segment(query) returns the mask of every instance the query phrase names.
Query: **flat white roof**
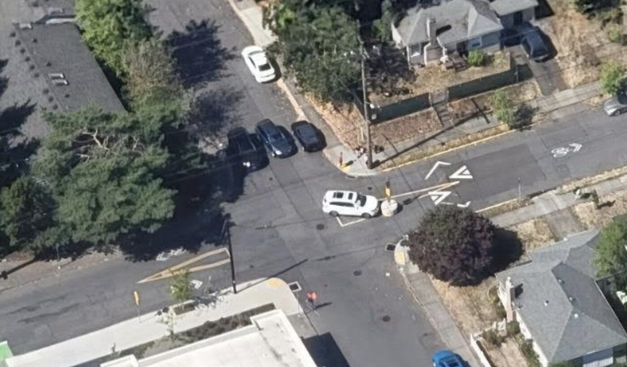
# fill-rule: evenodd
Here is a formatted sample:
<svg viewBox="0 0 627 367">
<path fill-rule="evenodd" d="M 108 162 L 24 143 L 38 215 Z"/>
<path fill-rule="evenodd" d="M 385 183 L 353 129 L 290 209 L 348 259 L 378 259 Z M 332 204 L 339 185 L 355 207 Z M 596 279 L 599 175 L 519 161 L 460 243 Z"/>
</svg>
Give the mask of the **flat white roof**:
<svg viewBox="0 0 627 367">
<path fill-rule="evenodd" d="M 266 313 L 251 317 L 252 325 L 223 334 L 140 360 L 134 358 L 125 357 L 102 365 L 102 367 L 228 367 L 236 366 L 241 367 L 317 367 L 285 314 L 282 310 L 273 310 Z"/>
</svg>

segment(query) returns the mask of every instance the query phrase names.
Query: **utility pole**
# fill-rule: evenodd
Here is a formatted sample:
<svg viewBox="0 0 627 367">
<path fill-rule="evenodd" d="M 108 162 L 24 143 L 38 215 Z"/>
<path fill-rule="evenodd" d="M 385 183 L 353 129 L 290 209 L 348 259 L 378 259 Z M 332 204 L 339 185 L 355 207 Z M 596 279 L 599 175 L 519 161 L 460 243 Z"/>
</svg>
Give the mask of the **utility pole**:
<svg viewBox="0 0 627 367">
<path fill-rule="evenodd" d="M 360 40 L 361 71 L 362 82 L 364 118 L 366 126 L 367 153 L 367 168 L 372 170 L 373 164 L 372 148 L 371 131 L 371 124 L 369 111 L 368 100 L 365 60 L 366 58 L 363 40 Z"/>
<path fill-rule="evenodd" d="M 230 264 L 231 270 L 231 274 L 233 293 L 237 294 L 235 274 L 234 262 L 231 237 L 230 230 L 230 223 L 228 219 L 224 221 L 223 234 L 227 236 Z"/>
</svg>

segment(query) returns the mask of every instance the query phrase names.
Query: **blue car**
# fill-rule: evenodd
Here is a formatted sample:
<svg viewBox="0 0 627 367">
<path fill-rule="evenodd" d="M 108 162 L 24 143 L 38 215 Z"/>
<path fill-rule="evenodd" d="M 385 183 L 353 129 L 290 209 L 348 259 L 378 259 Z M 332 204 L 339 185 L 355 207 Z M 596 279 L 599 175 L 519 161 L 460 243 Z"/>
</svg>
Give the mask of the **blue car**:
<svg viewBox="0 0 627 367">
<path fill-rule="evenodd" d="M 461 357 L 449 350 L 442 350 L 435 353 L 432 358 L 433 364 L 434 367 L 464 367 L 465 365 Z"/>
</svg>

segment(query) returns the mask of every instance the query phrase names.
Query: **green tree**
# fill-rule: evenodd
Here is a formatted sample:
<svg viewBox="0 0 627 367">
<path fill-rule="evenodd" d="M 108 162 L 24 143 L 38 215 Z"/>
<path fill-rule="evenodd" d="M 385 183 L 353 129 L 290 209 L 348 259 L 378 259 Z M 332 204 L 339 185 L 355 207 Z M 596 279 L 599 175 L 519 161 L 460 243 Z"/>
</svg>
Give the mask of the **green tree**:
<svg viewBox="0 0 627 367">
<path fill-rule="evenodd" d="M 182 303 L 190 299 L 193 293 L 192 286 L 190 280 L 190 273 L 188 269 L 184 270 L 172 272 L 171 294 L 174 301 L 178 303 Z"/>
<path fill-rule="evenodd" d="M 127 42 L 137 42 L 148 39 L 151 34 L 151 30 L 146 20 L 147 9 L 141 0 L 76 0 L 76 9 L 77 21 L 83 32 L 83 37 L 96 56 L 119 75 L 123 73 L 122 57 Z"/>
<path fill-rule="evenodd" d="M 49 184 L 58 207 L 56 221 L 65 230 L 72 241 L 99 246 L 113 245 L 120 235 L 137 231 L 152 232 L 173 215 L 174 205 L 173 201 L 174 191 L 165 188 L 157 173 L 164 170 L 169 157 L 167 150 L 161 147 L 162 136 L 160 125 L 141 120 L 130 114 L 112 115 L 93 108 L 73 113 L 45 115 L 53 132 L 44 140 L 33 169 L 35 176 L 42 178 Z"/>
<path fill-rule="evenodd" d="M 513 104 L 505 92 L 501 90 L 497 90 L 494 94 L 492 98 L 492 107 L 495 115 L 498 120 L 506 124 L 511 127 L 514 127 L 516 121 L 515 110 Z"/>
<path fill-rule="evenodd" d="M 377 37 L 381 42 L 386 43 L 392 42 L 392 33 L 391 29 L 394 18 L 394 13 L 393 4 L 391 0 L 384 0 L 381 5 L 381 17 L 373 22 L 374 32 Z"/>
<path fill-rule="evenodd" d="M 607 62 L 602 66 L 601 71 L 600 80 L 602 89 L 607 93 L 612 95 L 616 95 L 623 87 L 625 83 L 625 68 L 619 64 L 615 62 Z"/>
<path fill-rule="evenodd" d="M 605 276 L 613 274 L 623 274 L 627 269 L 627 222 L 621 221 L 614 221 L 601 231 L 601 237 L 596 246 L 595 253 L 594 264 L 599 276 Z"/>
<path fill-rule="evenodd" d="M 410 247 L 409 254 L 411 260 L 418 265 L 421 270 L 431 274 L 436 278 L 450 283 L 457 286 L 475 284 L 491 274 L 494 260 L 495 236 L 496 227 L 487 219 L 475 213 L 469 209 L 462 209 L 455 206 L 441 205 L 428 212 L 422 219 L 417 229 L 409 234 Z"/>
<path fill-rule="evenodd" d="M 278 39 L 271 49 L 275 53 L 281 55 L 287 71 L 294 75 L 300 88 L 305 92 L 324 102 L 346 103 L 353 100 L 360 78 L 359 34 L 356 22 L 347 15 L 341 7 L 321 4 L 309 5 L 303 0 L 286 0 L 277 2 L 264 12 L 264 23 L 276 34 Z"/>
<path fill-rule="evenodd" d="M 0 193 L 0 225 L 9 239 L 11 249 L 20 249 L 32 247 L 40 235 L 46 231 L 54 224 L 53 217 L 55 206 L 54 201 L 45 188 L 43 184 L 35 182 L 33 178 L 23 177 L 18 179 L 10 186 L 3 189 Z"/>
</svg>

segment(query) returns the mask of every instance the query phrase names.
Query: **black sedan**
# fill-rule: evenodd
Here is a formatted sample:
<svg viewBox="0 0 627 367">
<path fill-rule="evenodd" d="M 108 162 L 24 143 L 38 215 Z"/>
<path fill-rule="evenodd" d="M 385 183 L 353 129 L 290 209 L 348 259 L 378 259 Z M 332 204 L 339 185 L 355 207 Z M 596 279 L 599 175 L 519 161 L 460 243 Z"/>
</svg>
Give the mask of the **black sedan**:
<svg viewBox="0 0 627 367">
<path fill-rule="evenodd" d="M 306 121 L 299 121 L 292 124 L 291 128 L 294 135 L 301 145 L 306 152 L 311 152 L 318 151 L 324 148 L 325 144 L 323 135 L 315 126 L 310 123 Z"/>
<path fill-rule="evenodd" d="M 293 139 L 285 129 L 282 129 L 276 125 L 268 118 L 257 123 L 256 131 L 266 148 L 273 157 L 287 157 L 296 153 L 297 149 L 294 143 Z"/>
</svg>

